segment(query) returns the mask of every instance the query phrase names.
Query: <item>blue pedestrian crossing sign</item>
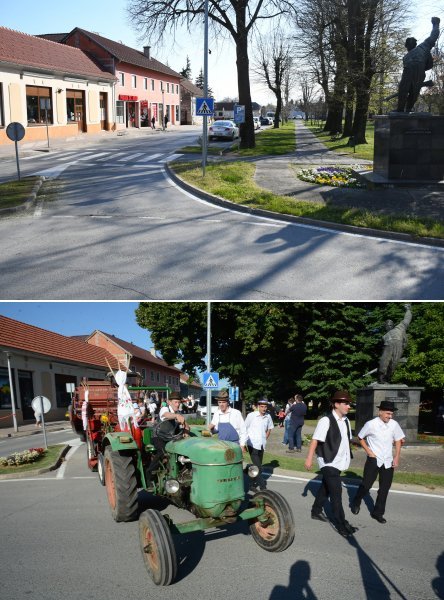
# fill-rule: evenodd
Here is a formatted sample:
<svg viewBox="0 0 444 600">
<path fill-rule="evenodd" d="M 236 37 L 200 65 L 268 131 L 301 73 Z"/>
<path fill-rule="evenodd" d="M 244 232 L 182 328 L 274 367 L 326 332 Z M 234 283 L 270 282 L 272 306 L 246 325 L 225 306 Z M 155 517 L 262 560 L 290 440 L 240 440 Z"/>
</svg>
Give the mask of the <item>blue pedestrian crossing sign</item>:
<svg viewBox="0 0 444 600">
<path fill-rule="evenodd" d="M 203 388 L 206 389 L 218 389 L 219 385 L 219 374 L 215 372 L 204 372 L 203 375 Z"/>
<path fill-rule="evenodd" d="M 212 116 L 214 113 L 214 98 L 196 98 L 196 116 Z"/>
</svg>

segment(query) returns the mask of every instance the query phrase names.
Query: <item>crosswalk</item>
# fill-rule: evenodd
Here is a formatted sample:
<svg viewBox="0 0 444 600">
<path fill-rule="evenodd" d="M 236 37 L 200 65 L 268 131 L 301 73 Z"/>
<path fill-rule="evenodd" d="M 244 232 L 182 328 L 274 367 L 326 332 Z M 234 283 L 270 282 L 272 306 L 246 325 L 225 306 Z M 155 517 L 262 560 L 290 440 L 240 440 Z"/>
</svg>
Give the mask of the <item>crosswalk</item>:
<svg viewBox="0 0 444 600">
<path fill-rule="evenodd" d="M 32 160 L 38 160 L 39 163 L 53 162 L 57 161 L 62 163 L 67 162 L 71 163 L 84 162 L 99 163 L 103 166 L 124 166 L 145 167 L 149 168 L 162 166 L 166 163 L 181 158 L 182 154 L 175 153 L 171 154 L 167 153 L 160 153 L 148 154 L 144 152 L 129 153 L 111 149 L 108 151 L 99 152 L 91 151 L 82 152 L 76 151 L 68 151 L 55 154 L 51 153 L 39 155 L 34 155 L 21 158 L 21 161 Z"/>
</svg>

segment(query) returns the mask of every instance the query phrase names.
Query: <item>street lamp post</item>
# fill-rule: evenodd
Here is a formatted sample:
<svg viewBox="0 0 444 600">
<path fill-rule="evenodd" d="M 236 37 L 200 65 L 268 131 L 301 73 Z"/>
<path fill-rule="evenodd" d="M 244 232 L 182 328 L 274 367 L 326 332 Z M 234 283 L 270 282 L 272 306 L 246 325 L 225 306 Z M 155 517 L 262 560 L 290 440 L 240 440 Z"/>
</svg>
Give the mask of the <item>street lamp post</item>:
<svg viewBox="0 0 444 600">
<path fill-rule="evenodd" d="M 8 365 L 8 372 L 10 388 L 11 403 L 12 407 L 12 411 L 14 431 L 18 432 L 16 412 L 13 381 L 11 368 L 10 361 L 11 356 L 9 352 L 4 351 L 7 357 Z"/>
</svg>

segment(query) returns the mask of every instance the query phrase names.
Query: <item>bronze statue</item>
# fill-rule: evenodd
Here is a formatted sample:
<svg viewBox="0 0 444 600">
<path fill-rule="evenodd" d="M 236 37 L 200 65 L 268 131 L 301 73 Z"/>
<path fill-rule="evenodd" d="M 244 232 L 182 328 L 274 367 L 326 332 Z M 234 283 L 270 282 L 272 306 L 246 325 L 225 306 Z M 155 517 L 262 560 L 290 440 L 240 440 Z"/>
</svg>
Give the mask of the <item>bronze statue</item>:
<svg viewBox="0 0 444 600">
<path fill-rule="evenodd" d="M 386 383 L 390 383 L 394 370 L 401 360 L 404 351 L 407 345 L 407 336 L 406 332 L 412 318 L 411 308 L 411 304 L 404 304 L 406 311 L 403 319 L 398 325 L 394 326 L 393 321 L 389 320 L 385 323 L 387 332 L 383 337 L 384 347 L 379 363 L 379 366 L 377 371 L 378 383 L 382 384 Z"/>
<path fill-rule="evenodd" d="M 416 39 L 412 37 L 406 39 L 405 46 L 408 51 L 403 60 L 403 71 L 399 87 L 397 112 L 411 112 L 418 98 L 421 88 L 425 85 L 430 85 L 431 82 L 424 83 L 425 77 L 425 72 L 433 67 L 433 59 L 431 54 L 431 50 L 434 46 L 439 36 L 439 29 L 440 19 L 436 17 L 432 17 L 431 21 L 433 26 L 431 34 L 425 41 L 418 45 Z"/>
</svg>

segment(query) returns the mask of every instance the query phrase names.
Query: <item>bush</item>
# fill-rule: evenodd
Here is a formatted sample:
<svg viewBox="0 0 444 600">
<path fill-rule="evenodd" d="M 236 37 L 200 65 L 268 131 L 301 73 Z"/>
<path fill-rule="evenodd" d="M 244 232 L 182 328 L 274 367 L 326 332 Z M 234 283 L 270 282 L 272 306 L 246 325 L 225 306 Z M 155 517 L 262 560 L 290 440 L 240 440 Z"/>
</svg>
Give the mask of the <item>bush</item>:
<svg viewBox="0 0 444 600">
<path fill-rule="evenodd" d="M 20 466 L 20 465 L 32 463 L 39 459 L 46 452 L 44 448 L 31 448 L 22 452 L 14 453 L 6 457 L 0 457 L 0 466 L 8 467 L 9 466 Z"/>
</svg>

